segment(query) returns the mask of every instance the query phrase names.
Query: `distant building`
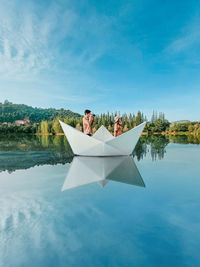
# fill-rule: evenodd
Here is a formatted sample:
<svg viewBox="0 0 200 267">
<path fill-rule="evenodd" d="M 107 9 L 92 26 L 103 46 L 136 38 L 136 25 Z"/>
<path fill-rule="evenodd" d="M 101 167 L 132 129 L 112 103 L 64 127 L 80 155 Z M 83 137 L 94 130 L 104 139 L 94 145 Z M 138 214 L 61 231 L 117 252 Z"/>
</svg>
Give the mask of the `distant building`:
<svg viewBox="0 0 200 267">
<path fill-rule="evenodd" d="M 29 125 L 30 123 L 30 121 L 28 117 L 25 117 L 24 120 L 17 120 L 13 123 L 18 126 L 23 125 Z"/>
</svg>

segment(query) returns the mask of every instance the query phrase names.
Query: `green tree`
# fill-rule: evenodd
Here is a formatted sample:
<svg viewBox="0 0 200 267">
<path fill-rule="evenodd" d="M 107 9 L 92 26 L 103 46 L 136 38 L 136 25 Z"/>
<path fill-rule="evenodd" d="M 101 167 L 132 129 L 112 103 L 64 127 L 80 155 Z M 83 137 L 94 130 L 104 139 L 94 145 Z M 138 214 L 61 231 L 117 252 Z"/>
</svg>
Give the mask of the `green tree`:
<svg viewBox="0 0 200 267">
<path fill-rule="evenodd" d="M 48 134 L 49 133 L 48 128 L 48 122 L 46 121 L 42 121 L 41 124 L 41 133 L 44 134 Z"/>
<path fill-rule="evenodd" d="M 157 119 L 154 123 L 155 126 L 154 129 L 155 132 L 161 132 L 165 130 L 165 128 L 161 119 Z"/>
<path fill-rule="evenodd" d="M 142 123 L 142 116 L 140 111 L 138 111 L 136 118 L 136 125 L 138 125 Z"/>
<path fill-rule="evenodd" d="M 52 126 L 52 130 L 54 134 L 61 133 L 62 131 L 61 124 L 60 126 L 59 119 L 57 119 L 53 122 Z"/>
</svg>

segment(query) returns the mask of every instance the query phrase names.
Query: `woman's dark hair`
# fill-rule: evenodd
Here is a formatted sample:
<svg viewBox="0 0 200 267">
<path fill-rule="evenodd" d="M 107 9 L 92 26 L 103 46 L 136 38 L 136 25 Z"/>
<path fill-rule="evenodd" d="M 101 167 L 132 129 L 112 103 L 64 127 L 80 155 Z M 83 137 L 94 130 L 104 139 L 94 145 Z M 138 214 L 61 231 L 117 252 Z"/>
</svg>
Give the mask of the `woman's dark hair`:
<svg viewBox="0 0 200 267">
<path fill-rule="evenodd" d="M 91 112 L 91 111 L 87 109 L 83 112 L 86 114 L 92 113 Z"/>
</svg>

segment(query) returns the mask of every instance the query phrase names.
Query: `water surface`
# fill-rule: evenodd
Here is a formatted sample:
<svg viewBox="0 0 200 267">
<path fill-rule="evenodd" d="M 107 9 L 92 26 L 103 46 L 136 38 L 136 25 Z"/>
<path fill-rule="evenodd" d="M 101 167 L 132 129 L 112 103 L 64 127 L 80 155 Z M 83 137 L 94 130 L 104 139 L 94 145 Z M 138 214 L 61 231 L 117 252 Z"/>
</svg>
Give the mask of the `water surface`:
<svg viewBox="0 0 200 267">
<path fill-rule="evenodd" d="M 178 140 L 161 136 L 141 139 L 134 153 L 134 163 L 137 169 L 137 183 L 124 183 L 122 172 L 126 172 L 129 167 L 121 167 L 111 172 L 110 177 L 116 178 L 105 183 L 99 183 L 98 179 L 80 186 L 61 191 L 74 161 L 68 144 L 63 136 L 49 137 L 37 137 L 17 136 L 13 138 L 0 137 L 0 266 L 89 266 L 199 266 L 200 262 L 199 250 L 200 236 L 200 217 L 199 213 L 200 203 L 200 146 L 186 137 Z M 95 162 L 87 161 L 88 171 L 95 170 L 94 166 Z M 85 177 L 80 171 L 80 179 Z M 99 172 L 94 174 L 99 176 Z"/>
</svg>

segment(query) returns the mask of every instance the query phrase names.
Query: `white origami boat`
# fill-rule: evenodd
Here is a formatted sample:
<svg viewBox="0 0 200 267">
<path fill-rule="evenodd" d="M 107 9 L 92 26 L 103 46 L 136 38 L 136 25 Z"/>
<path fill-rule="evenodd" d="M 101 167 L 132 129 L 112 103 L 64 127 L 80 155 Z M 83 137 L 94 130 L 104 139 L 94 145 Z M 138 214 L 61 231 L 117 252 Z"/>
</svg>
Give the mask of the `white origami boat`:
<svg viewBox="0 0 200 267">
<path fill-rule="evenodd" d="M 89 136 L 70 126 L 66 124 L 61 121 L 59 121 L 64 132 L 73 151 L 74 155 L 89 156 L 119 156 L 130 155 L 133 151 L 145 126 L 146 122 L 143 123 L 128 131 L 117 137 L 114 137 L 103 125 L 97 130 L 93 136 Z"/>
<path fill-rule="evenodd" d="M 134 161 L 133 156 L 127 156 L 105 157 L 93 157 L 75 156 L 71 164 L 62 188 L 62 191 L 93 183 L 97 182 L 103 187 L 110 181 L 120 182 L 126 184 L 138 186 L 145 187 L 145 185 L 141 176 Z"/>
</svg>

